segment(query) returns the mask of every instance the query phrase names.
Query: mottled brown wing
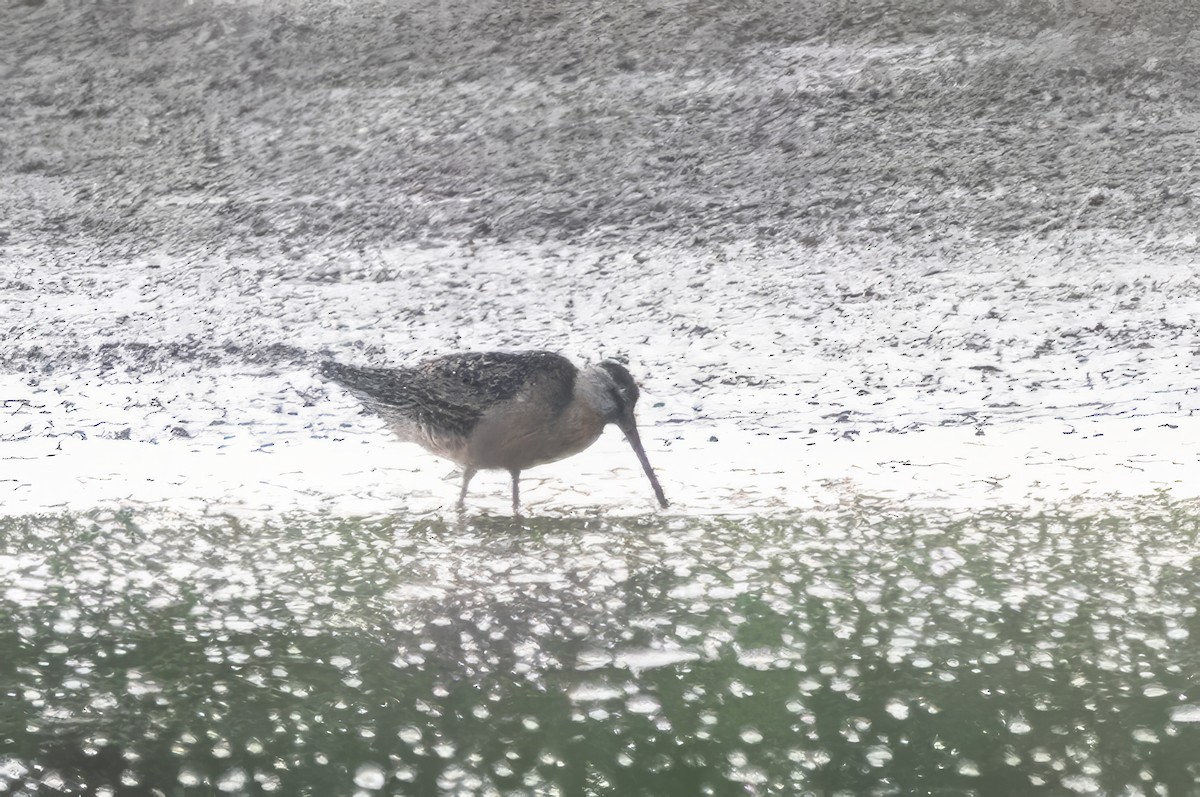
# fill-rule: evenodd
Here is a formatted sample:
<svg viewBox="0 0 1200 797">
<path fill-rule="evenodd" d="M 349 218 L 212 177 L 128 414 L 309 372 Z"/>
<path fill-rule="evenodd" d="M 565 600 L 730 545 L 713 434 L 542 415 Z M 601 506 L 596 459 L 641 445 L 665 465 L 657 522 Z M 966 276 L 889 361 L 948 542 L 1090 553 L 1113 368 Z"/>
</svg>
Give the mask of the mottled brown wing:
<svg viewBox="0 0 1200 797">
<path fill-rule="evenodd" d="M 411 368 L 366 368 L 330 362 L 322 365 L 322 374 L 343 386 L 385 419 L 395 415 L 441 433 L 467 435 L 490 407 L 514 397 L 527 385 L 537 382 L 547 385 L 552 407 L 560 412 L 571 401 L 576 370 L 568 360 L 552 352 L 530 351 L 526 352 L 473 352 L 453 354 L 429 360 Z"/>
</svg>

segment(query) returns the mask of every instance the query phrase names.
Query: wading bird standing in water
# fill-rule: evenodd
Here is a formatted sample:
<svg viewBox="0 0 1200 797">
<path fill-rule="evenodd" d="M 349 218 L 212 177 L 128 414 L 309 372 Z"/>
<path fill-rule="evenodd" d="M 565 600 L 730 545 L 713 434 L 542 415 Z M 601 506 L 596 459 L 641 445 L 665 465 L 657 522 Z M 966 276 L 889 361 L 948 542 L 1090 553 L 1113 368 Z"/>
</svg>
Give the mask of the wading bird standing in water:
<svg viewBox="0 0 1200 797">
<path fill-rule="evenodd" d="M 505 469 L 511 474 L 513 512 L 519 514 L 519 478 L 521 470 L 567 457 L 590 447 L 610 422 L 619 427 L 634 450 L 662 507 L 669 505 L 641 443 L 633 414 L 640 391 L 626 367 L 610 359 L 581 370 L 562 356 L 547 351 L 456 353 L 424 361 L 411 368 L 364 368 L 327 361 L 322 367 L 322 375 L 341 385 L 382 418 L 399 437 L 464 466 L 464 472 L 458 507 L 462 510 L 470 480 L 479 469 Z"/>
</svg>

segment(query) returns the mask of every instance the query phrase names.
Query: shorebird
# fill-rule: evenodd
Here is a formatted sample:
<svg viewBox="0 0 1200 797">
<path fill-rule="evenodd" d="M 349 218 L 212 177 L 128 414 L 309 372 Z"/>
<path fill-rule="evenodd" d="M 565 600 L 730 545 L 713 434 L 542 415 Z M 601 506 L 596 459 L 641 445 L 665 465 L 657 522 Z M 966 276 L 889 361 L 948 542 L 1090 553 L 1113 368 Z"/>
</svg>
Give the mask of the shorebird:
<svg viewBox="0 0 1200 797">
<path fill-rule="evenodd" d="M 662 507 L 669 505 L 640 441 L 634 413 L 640 391 L 627 368 L 611 359 L 580 370 L 564 357 L 548 351 L 456 353 L 428 360 L 407 368 L 371 368 L 328 362 L 321 367 L 322 375 L 344 387 L 381 418 L 404 441 L 417 443 L 432 453 L 458 463 L 465 469 L 457 507 L 462 511 L 470 481 L 479 469 L 505 469 L 511 474 L 513 513 L 519 514 L 519 473 L 528 468 L 558 460 L 582 451 L 598 439 L 607 424 L 616 424 L 633 448 Z"/>
</svg>

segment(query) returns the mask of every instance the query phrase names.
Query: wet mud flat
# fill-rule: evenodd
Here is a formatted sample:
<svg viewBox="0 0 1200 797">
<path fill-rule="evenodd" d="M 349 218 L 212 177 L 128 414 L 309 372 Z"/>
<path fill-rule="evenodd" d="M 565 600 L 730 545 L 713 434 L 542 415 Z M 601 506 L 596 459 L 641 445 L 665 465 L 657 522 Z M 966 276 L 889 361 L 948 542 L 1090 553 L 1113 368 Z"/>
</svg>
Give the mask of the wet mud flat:
<svg viewBox="0 0 1200 797">
<path fill-rule="evenodd" d="M 733 245 L 713 251 L 661 246 L 636 257 L 583 246 L 412 245 L 376 252 L 367 264 L 346 254 L 335 277 L 315 280 L 312 262 L 283 263 L 219 258 L 59 263 L 56 281 L 29 256 L 11 256 L 0 267 L 12 282 L 43 280 L 43 289 L 12 293 L 4 391 L 0 485 L 11 513 L 139 506 L 276 514 L 288 510 L 440 512 L 450 507 L 449 464 L 396 441 L 350 397 L 316 376 L 322 358 L 385 366 L 455 349 L 548 347 L 582 362 L 625 355 L 644 392 L 638 411 L 654 464 L 662 473 L 676 512 L 752 514 L 836 505 L 857 493 L 920 503 L 1030 506 L 1168 491 L 1177 501 L 1195 498 L 1199 394 L 1193 383 L 1199 287 L 1185 247 L 1147 249 L 1111 239 L 1084 256 L 1063 257 L 1052 244 L 978 246 L 969 260 L 882 247 L 870 250 Z M 529 499 L 538 512 L 566 513 L 588 508 L 647 512 L 653 504 L 620 437 L 613 431 L 582 456 L 531 471 Z M 503 512 L 501 482 L 484 475 L 478 507 Z"/>
<path fill-rule="evenodd" d="M 682 510 L 753 512 L 826 505 L 854 492 L 1016 504 L 1170 490 L 1179 500 L 1194 497 L 1197 322 L 1197 207 L 1193 176 L 1198 78 L 1188 11 L 1152 3 L 1129 9 L 1028 4 L 998 12 L 952 4 L 908 2 L 880 15 L 815 2 L 804 16 L 783 8 L 573 8 L 471 4 L 400 10 L 372 4 L 153 5 L 127 1 L 100 9 L 68 3 L 14 7 L 4 31 L 0 173 L 0 381 L 5 501 L 13 512 L 180 501 L 280 510 L 339 505 L 348 511 L 437 510 L 443 466 L 415 451 L 392 452 L 376 424 L 312 376 L 321 357 L 384 365 L 463 348 L 554 348 L 580 361 L 625 356 L 648 396 L 640 411 Z M 626 465 L 600 451 L 547 474 L 541 509 L 639 505 L 611 476 Z"/>
</svg>

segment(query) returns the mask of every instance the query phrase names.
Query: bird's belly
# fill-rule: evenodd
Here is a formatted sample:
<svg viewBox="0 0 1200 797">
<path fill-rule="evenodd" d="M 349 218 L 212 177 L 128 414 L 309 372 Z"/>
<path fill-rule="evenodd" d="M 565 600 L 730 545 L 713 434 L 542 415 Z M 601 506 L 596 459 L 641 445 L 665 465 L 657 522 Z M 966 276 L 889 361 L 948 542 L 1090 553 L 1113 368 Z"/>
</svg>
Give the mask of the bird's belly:
<svg viewBox="0 0 1200 797">
<path fill-rule="evenodd" d="M 501 465 L 502 467 L 522 469 L 563 459 L 583 451 L 598 439 L 603 427 L 599 426 L 593 431 L 576 430 L 571 433 L 552 436 L 542 436 L 528 443 L 518 445 L 505 453 L 506 460 L 514 464 Z"/>
<path fill-rule="evenodd" d="M 468 451 L 469 440 L 467 436 L 422 425 L 405 418 L 392 420 L 388 424 L 389 429 L 403 441 L 417 444 L 431 453 L 461 465 L 470 465 Z"/>
<path fill-rule="evenodd" d="M 598 439 L 605 425 L 600 416 L 586 409 L 573 408 L 555 418 L 548 420 L 516 411 L 500 412 L 481 420 L 471 437 L 467 455 L 471 465 L 481 468 L 498 468 L 519 470 L 559 460 L 584 450 Z"/>
</svg>

